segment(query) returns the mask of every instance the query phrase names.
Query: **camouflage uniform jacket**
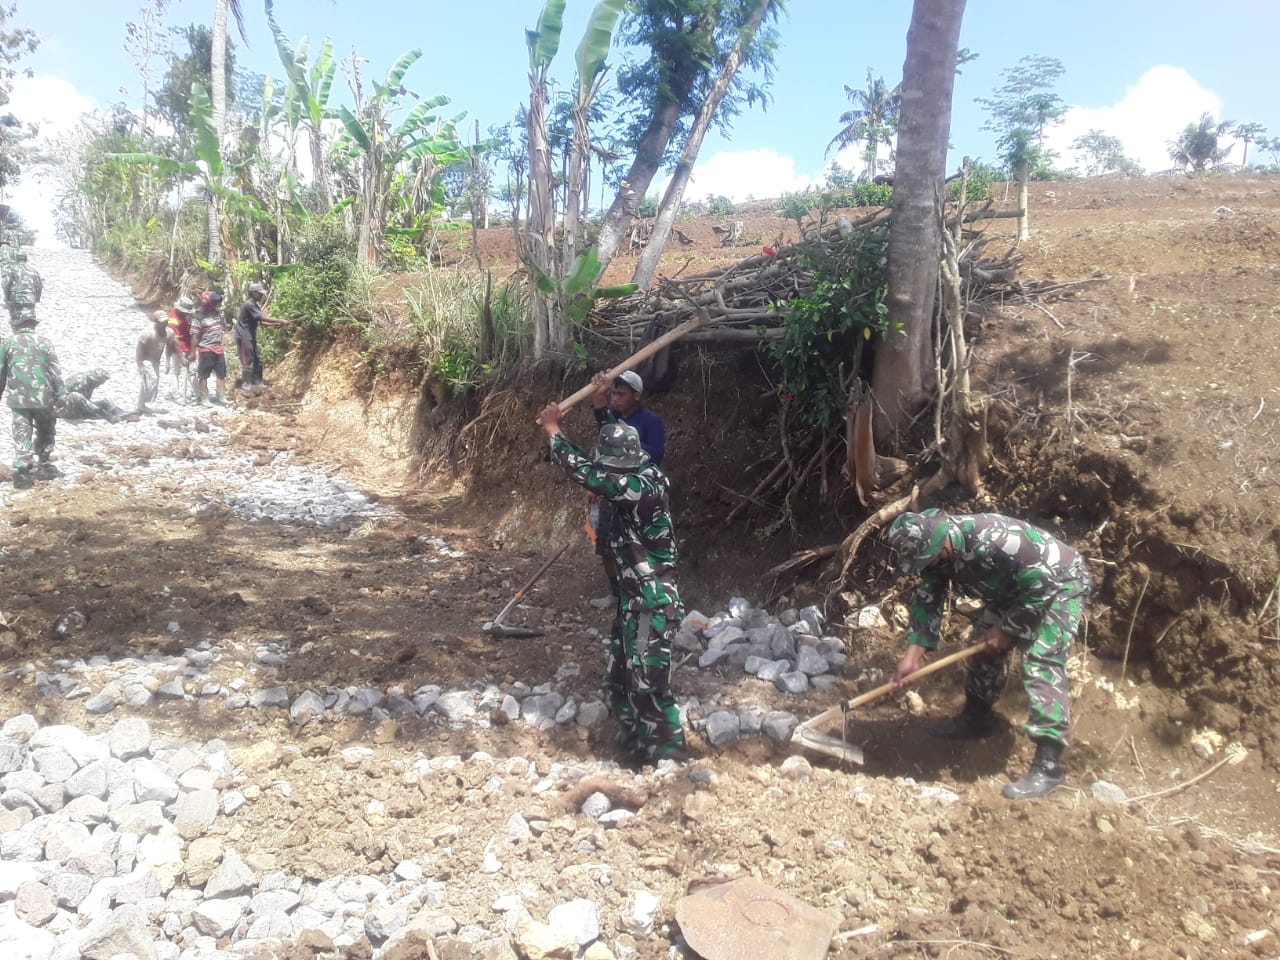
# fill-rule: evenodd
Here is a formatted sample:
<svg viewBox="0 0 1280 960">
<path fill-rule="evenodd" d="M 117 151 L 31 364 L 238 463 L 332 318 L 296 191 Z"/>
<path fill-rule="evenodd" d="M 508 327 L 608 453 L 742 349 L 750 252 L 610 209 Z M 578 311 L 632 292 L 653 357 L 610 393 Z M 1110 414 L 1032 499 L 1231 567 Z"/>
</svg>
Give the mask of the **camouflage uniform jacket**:
<svg viewBox="0 0 1280 960">
<path fill-rule="evenodd" d="M 1016 640 L 1032 641 L 1053 598 L 1062 590 L 1089 583 L 1083 555 L 1046 532 L 1027 523 L 996 514 L 950 515 L 952 557 L 924 570 L 909 605 L 908 642 L 932 650 L 938 646 L 944 603 L 949 585 L 965 596 L 981 599 L 1003 631 Z"/>
<path fill-rule="evenodd" d="M 56 401 L 64 395 L 65 389 L 56 355 L 50 341 L 31 328 L 25 327 L 8 336 L 0 345 L 0 394 L 9 386 L 9 406 L 15 410 L 52 409 Z"/>
<path fill-rule="evenodd" d="M 612 528 L 611 548 L 619 564 L 620 591 L 626 608 L 632 611 L 662 611 L 671 606 L 683 613 L 676 579 L 678 552 L 669 503 L 669 481 L 661 469 L 651 463 L 633 469 L 623 470 L 596 465 L 562 434 L 551 437 L 551 454 L 575 482 L 614 505 L 617 519 Z"/>
<path fill-rule="evenodd" d="M 6 273 L 4 288 L 7 302 L 16 306 L 33 306 L 40 302 L 42 294 L 42 280 L 38 272 L 28 266 L 16 265 Z"/>
</svg>

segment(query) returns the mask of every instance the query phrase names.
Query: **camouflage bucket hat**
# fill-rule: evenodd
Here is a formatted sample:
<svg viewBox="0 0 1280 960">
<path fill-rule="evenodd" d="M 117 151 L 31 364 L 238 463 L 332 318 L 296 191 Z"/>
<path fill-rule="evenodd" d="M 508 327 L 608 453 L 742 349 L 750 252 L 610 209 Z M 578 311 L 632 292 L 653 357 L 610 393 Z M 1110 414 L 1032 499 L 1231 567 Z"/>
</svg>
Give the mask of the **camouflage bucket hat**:
<svg viewBox="0 0 1280 960">
<path fill-rule="evenodd" d="M 595 463 L 605 466 L 626 469 L 636 468 L 649 462 L 650 458 L 642 449 L 638 433 L 634 427 L 624 423 L 610 423 L 601 427 L 592 459 Z"/>
<path fill-rule="evenodd" d="M 886 542 L 896 551 L 898 566 L 902 572 L 910 574 L 919 573 L 931 564 L 940 554 L 943 546 L 949 539 L 951 531 L 950 521 L 946 514 L 934 507 L 918 513 L 906 512 L 894 520 L 887 533 Z"/>
<path fill-rule="evenodd" d="M 85 373 L 84 378 L 87 383 L 92 389 L 102 385 L 110 378 L 110 374 L 103 368 L 99 367 L 95 367 Z"/>
<path fill-rule="evenodd" d="M 190 314 L 195 312 L 196 308 L 196 302 L 188 295 L 184 295 L 174 304 L 174 309 L 180 312 Z"/>
</svg>

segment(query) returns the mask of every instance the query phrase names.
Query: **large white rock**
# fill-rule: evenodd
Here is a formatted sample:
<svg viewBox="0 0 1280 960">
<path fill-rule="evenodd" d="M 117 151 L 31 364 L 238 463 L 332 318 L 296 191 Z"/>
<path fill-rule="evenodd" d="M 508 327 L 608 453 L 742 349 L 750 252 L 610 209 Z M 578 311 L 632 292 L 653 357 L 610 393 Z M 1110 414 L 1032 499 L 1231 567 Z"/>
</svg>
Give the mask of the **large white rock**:
<svg viewBox="0 0 1280 960">
<path fill-rule="evenodd" d="M 27 743 L 39 728 L 39 724 L 31 714 L 19 714 L 6 720 L 0 730 L 0 738 L 12 739 L 21 743 Z"/>
<path fill-rule="evenodd" d="M 70 753 L 59 746 L 46 746 L 33 749 L 30 754 L 33 767 L 47 783 L 63 783 L 77 771 L 79 765 Z"/>
<path fill-rule="evenodd" d="M 108 795 L 108 771 L 104 761 L 94 760 L 82 767 L 65 780 L 64 789 L 66 796 L 70 798 L 92 797 L 103 799 Z"/>
<path fill-rule="evenodd" d="M 203 835 L 212 824 L 217 814 L 218 802 L 218 794 L 216 790 L 196 790 L 182 795 L 178 802 L 174 816 L 174 824 L 180 835 L 189 840 Z"/>
<path fill-rule="evenodd" d="M 117 909 L 105 917 L 91 924 L 84 932 L 79 945 L 81 956 L 86 960 L 108 960 L 121 954 L 132 954 L 140 960 L 156 960 L 154 942 L 154 932 L 143 910 L 134 905 L 127 905 Z"/>
<path fill-rule="evenodd" d="M 178 797 L 179 787 L 174 777 L 157 761 L 147 758 L 136 758 L 127 764 L 134 781 L 134 790 L 137 800 L 142 801 L 156 800 L 166 804 Z"/>
<path fill-rule="evenodd" d="M 599 938 L 599 910 L 595 903 L 589 900 L 579 898 L 553 907 L 548 916 L 548 925 L 559 934 L 580 946 L 584 946 Z"/>
<path fill-rule="evenodd" d="M 149 725 L 145 719 L 134 717 L 128 717 L 118 720 L 107 736 L 108 747 L 112 756 L 123 760 L 146 755 L 150 752 L 152 737 Z"/>
<path fill-rule="evenodd" d="M 48 747 L 58 747 L 66 751 L 75 761 L 78 766 L 97 760 L 105 759 L 110 753 L 105 743 L 91 738 L 76 727 L 68 725 L 53 725 L 40 728 L 31 735 L 29 746 L 33 749 Z"/>
<path fill-rule="evenodd" d="M 233 848 L 224 852 L 221 864 L 212 873 L 204 888 L 205 898 L 230 898 L 249 893 L 254 885 L 254 873 Z"/>
<path fill-rule="evenodd" d="M 239 922 L 249 898 L 206 900 L 193 910 L 191 916 L 192 926 L 201 933 L 217 938 L 225 937 L 233 931 Z"/>
<path fill-rule="evenodd" d="M 0 904 L 0 954 L 11 960 L 50 960 L 58 946 L 58 938 L 51 932 L 33 927 L 17 918 L 15 914 L 15 904 L 11 901 Z"/>
</svg>

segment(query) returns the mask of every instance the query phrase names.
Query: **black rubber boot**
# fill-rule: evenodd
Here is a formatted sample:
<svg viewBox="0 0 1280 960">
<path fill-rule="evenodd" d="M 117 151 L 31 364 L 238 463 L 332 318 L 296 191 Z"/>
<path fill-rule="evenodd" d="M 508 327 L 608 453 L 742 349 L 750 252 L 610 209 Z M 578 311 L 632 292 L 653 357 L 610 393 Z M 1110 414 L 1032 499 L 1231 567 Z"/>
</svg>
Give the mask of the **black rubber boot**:
<svg viewBox="0 0 1280 960">
<path fill-rule="evenodd" d="M 993 735 L 998 730 L 998 721 L 990 704 L 969 695 L 960 714 L 953 718 L 944 721 L 929 728 L 929 734 L 936 738 L 949 740 L 980 739 Z"/>
<path fill-rule="evenodd" d="M 1020 779 L 1006 785 L 1001 792 L 1004 797 L 1014 800 L 1022 800 L 1039 798 L 1045 796 L 1065 781 L 1065 770 L 1061 762 L 1063 745 L 1058 742 L 1041 740 L 1036 742 L 1036 751 L 1027 773 Z"/>
<path fill-rule="evenodd" d="M 30 489 L 33 485 L 34 481 L 31 468 L 15 470 L 12 476 L 12 484 L 15 489 L 23 490 Z"/>
</svg>

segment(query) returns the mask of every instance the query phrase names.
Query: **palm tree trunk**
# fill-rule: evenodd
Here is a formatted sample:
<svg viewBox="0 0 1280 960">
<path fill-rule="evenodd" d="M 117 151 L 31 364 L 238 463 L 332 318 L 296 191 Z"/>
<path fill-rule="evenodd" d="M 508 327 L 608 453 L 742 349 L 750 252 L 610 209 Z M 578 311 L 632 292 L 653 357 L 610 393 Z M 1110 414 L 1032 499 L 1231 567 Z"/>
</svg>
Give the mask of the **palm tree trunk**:
<svg viewBox="0 0 1280 960">
<path fill-rule="evenodd" d="M 527 237 L 529 261 L 535 270 L 550 277 L 554 258 L 554 207 L 549 147 L 546 136 L 545 119 L 546 86 L 545 71 L 536 71 L 530 75 L 531 95 L 526 120 L 529 162 L 529 192 Z M 552 329 L 557 319 L 553 297 L 539 289 L 536 272 L 530 272 L 530 300 L 534 331 L 534 355 L 537 360 L 555 343 L 562 339 L 558 330 Z"/>
<path fill-rule="evenodd" d="M 215 0 L 212 34 L 211 73 L 210 79 L 213 122 L 220 146 L 225 141 L 226 125 L 226 59 L 228 0 Z M 221 185 L 218 177 L 211 179 L 208 213 L 208 262 L 215 264 L 222 262 L 222 249 L 220 231 L 220 201 L 216 189 Z"/>
<path fill-rule="evenodd" d="M 915 0 L 908 36 L 903 75 L 894 198 L 887 263 L 887 321 L 905 335 L 891 335 L 878 344 L 872 386 L 877 403 L 877 419 L 886 432 L 905 429 L 928 399 L 933 378 L 932 328 L 941 253 L 942 201 L 958 42 L 965 0 Z"/>
<path fill-rule="evenodd" d="M 1017 174 L 1019 186 L 1018 199 L 1020 214 L 1018 218 L 1018 241 L 1028 240 L 1030 236 L 1029 223 L 1028 192 L 1029 165 L 1025 162 L 1018 165 Z"/>
<path fill-rule="evenodd" d="M 309 127 L 309 134 L 312 165 L 312 176 L 322 212 L 327 212 L 333 205 L 332 195 L 325 156 L 323 135 L 320 127 Z"/>
</svg>

